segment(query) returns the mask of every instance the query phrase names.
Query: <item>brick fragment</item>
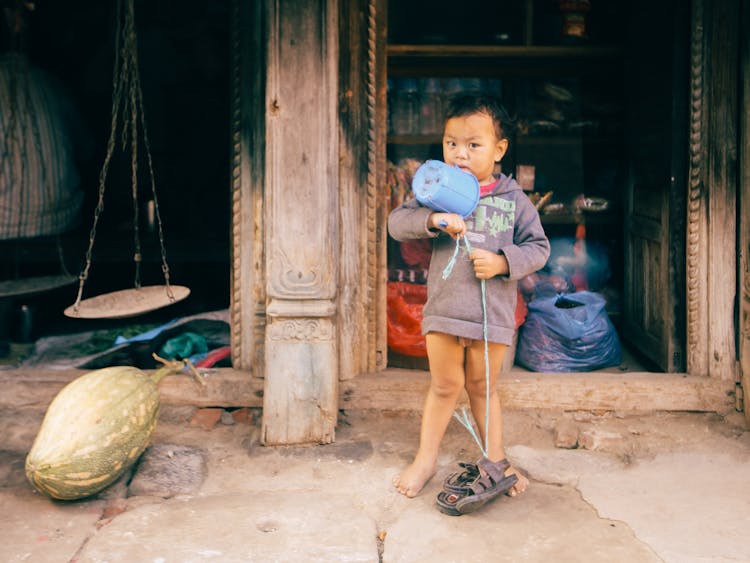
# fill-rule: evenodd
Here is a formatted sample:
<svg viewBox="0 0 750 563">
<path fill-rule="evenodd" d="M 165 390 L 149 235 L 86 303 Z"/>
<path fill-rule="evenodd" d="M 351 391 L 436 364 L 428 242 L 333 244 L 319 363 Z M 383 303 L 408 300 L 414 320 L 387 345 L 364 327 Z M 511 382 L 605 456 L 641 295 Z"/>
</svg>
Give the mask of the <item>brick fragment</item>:
<svg viewBox="0 0 750 563">
<path fill-rule="evenodd" d="M 243 407 L 236 410 L 232 411 L 232 417 L 236 423 L 241 424 L 252 424 L 254 421 L 254 415 L 252 411 L 247 407 Z"/>
<path fill-rule="evenodd" d="M 197 410 L 190 421 L 190 426 L 203 428 L 205 430 L 211 430 L 219 421 L 224 410 L 221 408 L 202 408 Z"/>
</svg>

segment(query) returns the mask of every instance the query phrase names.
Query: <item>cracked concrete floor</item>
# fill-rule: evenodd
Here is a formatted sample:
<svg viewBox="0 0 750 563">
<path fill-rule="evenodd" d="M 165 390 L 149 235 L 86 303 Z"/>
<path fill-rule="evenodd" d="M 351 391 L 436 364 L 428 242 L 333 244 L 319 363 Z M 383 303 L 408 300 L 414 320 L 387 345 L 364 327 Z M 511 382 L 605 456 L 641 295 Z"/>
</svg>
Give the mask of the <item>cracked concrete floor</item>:
<svg viewBox="0 0 750 563">
<path fill-rule="evenodd" d="M 1 560 L 42 562 L 359 561 L 411 562 L 420 561 L 644 561 L 750 561 L 750 478 L 750 437 L 737 414 L 661 413 L 644 416 L 619 416 L 614 413 L 561 413 L 545 411 L 505 412 L 505 440 L 509 458 L 529 475 L 532 487 L 517 499 L 503 496 L 477 513 L 456 518 L 438 513 L 433 504 L 443 478 L 456 468 L 456 461 L 473 461 L 478 455 L 470 436 L 458 423 L 452 422 L 443 445 L 437 475 L 416 499 L 406 499 L 393 490 L 390 479 L 414 455 L 420 416 L 414 413 L 352 412 L 341 414 L 336 443 L 327 446 L 266 448 L 258 444 L 259 424 L 219 425 L 207 431 L 162 417 L 152 443 L 190 446 L 206 453 L 206 474 L 197 491 L 170 496 L 129 496 L 124 485 L 94 499 L 70 503 L 52 502 L 31 489 L 23 476 L 23 460 L 42 418 L 34 413 L 0 413 L 5 432 L 0 454 Z M 594 450 L 554 448 L 554 429 L 564 420 L 594 436 Z"/>
</svg>

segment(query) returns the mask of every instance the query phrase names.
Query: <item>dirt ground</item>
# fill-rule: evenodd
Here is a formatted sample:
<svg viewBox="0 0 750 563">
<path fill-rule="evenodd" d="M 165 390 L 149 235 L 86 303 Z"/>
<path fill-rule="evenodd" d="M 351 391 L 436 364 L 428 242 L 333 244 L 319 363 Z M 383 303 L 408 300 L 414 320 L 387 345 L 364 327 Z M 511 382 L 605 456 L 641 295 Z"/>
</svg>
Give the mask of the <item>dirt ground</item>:
<svg viewBox="0 0 750 563">
<path fill-rule="evenodd" d="M 457 469 L 457 461 L 475 461 L 479 451 L 466 430 L 455 421 L 449 426 L 435 476 L 416 499 L 407 499 L 395 492 L 389 481 L 416 452 L 420 413 L 369 411 L 341 412 L 335 443 L 323 446 L 265 447 L 259 444 L 260 410 L 253 410 L 248 422 L 218 423 L 209 430 L 190 425 L 194 407 L 164 407 L 151 445 L 199 451 L 203 465 L 173 464 L 164 466 L 155 479 L 167 479 L 166 489 L 134 489 L 140 469 L 131 482 L 120 482 L 96 497 L 72 503 L 53 502 L 34 491 L 25 480 L 23 464 L 42 417 L 38 411 L 0 411 L 0 423 L 4 429 L 0 451 L 0 521 L 6 537 L 0 550 L 2 561 L 438 561 L 733 561 L 750 560 L 747 532 L 750 527 L 750 484 L 746 478 L 750 460 L 750 436 L 739 413 L 655 413 L 638 416 L 607 412 L 506 411 L 504 437 L 509 458 L 530 477 L 531 487 L 521 498 L 500 498 L 477 513 L 457 518 L 440 514 L 433 503 L 445 475 Z M 560 428 L 575 429 L 583 446 L 570 449 L 555 446 Z M 192 490 L 181 488 L 188 480 L 196 484 Z"/>
</svg>

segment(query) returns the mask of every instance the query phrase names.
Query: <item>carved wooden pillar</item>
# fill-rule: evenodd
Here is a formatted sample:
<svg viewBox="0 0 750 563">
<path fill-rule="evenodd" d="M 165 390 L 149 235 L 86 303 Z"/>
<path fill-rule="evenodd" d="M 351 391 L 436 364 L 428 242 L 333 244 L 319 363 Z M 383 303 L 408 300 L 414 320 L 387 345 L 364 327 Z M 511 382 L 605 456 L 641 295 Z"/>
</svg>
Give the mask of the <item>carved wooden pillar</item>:
<svg viewBox="0 0 750 563">
<path fill-rule="evenodd" d="M 337 110 L 337 66 L 338 56 L 336 0 L 267 0 L 267 42 L 265 218 L 266 288 L 265 381 L 262 439 L 265 444 L 324 443 L 333 442 L 338 406 L 338 366 L 335 324 L 339 238 Z"/>
</svg>

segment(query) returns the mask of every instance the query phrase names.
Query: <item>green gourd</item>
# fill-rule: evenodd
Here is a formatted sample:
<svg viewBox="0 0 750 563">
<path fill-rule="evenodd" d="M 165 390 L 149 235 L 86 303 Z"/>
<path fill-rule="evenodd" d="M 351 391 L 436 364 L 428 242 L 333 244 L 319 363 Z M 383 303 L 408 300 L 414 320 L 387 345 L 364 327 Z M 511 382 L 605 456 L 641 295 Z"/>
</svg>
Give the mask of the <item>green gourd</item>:
<svg viewBox="0 0 750 563">
<path fill-rule="evenodd" d="M 55 499 L 75 500 L 96 494 L 114 482 L 137 461 L 149 442 L 157 421 L 160 401 L 157 385 L 164 376 L 181 371 L 186 362 L 164 362 L 164 366 L 157 370 L 150 376 L 136 367 L 126 366 L 109 367 L 87 373 L 77 378 L 64 387 L 51 402 L 25 463 L 26 477 L 37 490 Z M 204 383 L 198 374 L 193 371 L 200 382 Z"/>
</svg>

